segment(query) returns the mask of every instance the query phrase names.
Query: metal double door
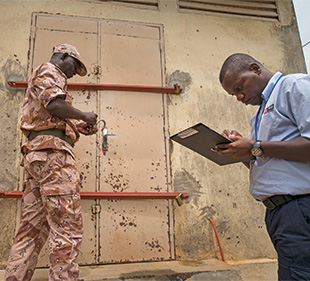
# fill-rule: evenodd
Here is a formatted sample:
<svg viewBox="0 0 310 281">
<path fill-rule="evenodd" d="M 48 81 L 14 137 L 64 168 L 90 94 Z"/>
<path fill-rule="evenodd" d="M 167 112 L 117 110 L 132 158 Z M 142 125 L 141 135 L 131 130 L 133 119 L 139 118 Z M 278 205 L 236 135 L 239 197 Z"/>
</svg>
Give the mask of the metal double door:
<svg viewBox="0 0 310 281">
<path fill-rule="evenodd" d="M 82 191 L 103 192 L 170 192 L 170 180 L 167 110 L 165 94 L 150 93 L 76 90 L 71 92 L 74 106 L 83 111 L 93 111 L 106 121 L 108 132 L 117 135 L 108 137 L 108 151 L 105 156 L 101 150 L 101 133 L 91 136 L 82 136 L 74 148 L 82 181 Z M 121 21 L 41 14 L 35 14 L 32 28 L 30 64 L 33 68 L 50 59 L 53 45 L 64 43 L 72 44 L 77 47 L 88 70 L 87 76 L 83 77 L 76 76 L 67 82 L 73 83 L 114 84 L 132 85 L 163 86 L 164 78 L 163 36 L 161 26 Z M 79 264 L 95 264 L 166 260 L 174 259 L 173 221 L 171 201 L 166 200 L 82 200 L 84 227 L 84 238 L 78 260 Z M 46 245 L 39 259 L 39 266 L 48 266 L 48 250 Z"/>
</svg>

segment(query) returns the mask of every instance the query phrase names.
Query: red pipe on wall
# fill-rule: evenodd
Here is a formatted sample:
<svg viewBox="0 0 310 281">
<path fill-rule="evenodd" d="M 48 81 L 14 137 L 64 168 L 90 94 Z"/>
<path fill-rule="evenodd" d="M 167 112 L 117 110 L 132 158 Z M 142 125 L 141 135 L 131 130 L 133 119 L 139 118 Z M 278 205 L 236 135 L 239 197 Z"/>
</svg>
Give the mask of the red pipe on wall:
<svg viewBox="0 0 310 281">
<path fill-rule="evenodd" d="M 125 199 L 129 200 L 150 199 L 174 199 L 181 194 L 183 199 L 188 199 L 190 194 L 186 193 L 178 193 L 150 192 L 81 192 L 81 198 L 84 199 Z M 0 191 L 0 198 L 21 198 L 24 192 L 20 191 Z"/>
<path fill-rule="evenodd" d="M 144 92 L 161 93 L 168 93 L 179 94 L 183 91 L 182 90 L 178 84 L 175 84 L 174 87 L 148 86 L 134 85 L 129 85 L 107 84 L 101 84 L 79 83 L 67 83 L 67 89 L 70 90 L 99 90 L 122 91 Z M 8 83 L 11 87 L 16 88 L 27 88 L 28 82 L 26 81 L 8 81 Z"/>
</svg>

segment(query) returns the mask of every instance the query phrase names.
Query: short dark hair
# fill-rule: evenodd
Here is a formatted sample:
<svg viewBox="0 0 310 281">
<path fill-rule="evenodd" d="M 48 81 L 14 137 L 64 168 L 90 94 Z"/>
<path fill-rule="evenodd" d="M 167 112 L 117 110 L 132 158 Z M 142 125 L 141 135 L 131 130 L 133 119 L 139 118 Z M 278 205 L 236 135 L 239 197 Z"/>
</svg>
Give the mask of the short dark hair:
<svg viewBox="0 0 310 281">
<path fill-rule="evenodd" d="M 227 72 L 233 72 L 237 74 L 247 70 L 249 70 L 249 66 L 253 63 L 256 63 L 262 66 L 262 64 L 249 55 L 241 53 L 237 53 L 230 55 L 224 62 L 221 69 L 219 77 L 219 78 L 221 85 Z"/>
</svg>

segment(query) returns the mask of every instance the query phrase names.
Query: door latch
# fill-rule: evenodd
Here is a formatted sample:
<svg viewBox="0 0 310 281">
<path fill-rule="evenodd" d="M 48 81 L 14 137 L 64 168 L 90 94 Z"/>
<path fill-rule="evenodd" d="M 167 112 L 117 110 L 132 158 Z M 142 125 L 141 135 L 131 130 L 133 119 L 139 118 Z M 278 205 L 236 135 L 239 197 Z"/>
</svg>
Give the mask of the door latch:
<svg viewBox="0 0 310 281">
<path fill-rule="evenodd" d="M 106 153 L 108 150 L 108 136 L 117 136 L 114 134 L 108 134 L 108 129 L 107 129 L 105 120 L 101 119 L 99 119 L 96 124 L 97 127 L 100 122 L 103 122 L 104 124 L 101 130 L 102 132 L 102 149 L 103 155 L 106 155 Z"/>
</svg>

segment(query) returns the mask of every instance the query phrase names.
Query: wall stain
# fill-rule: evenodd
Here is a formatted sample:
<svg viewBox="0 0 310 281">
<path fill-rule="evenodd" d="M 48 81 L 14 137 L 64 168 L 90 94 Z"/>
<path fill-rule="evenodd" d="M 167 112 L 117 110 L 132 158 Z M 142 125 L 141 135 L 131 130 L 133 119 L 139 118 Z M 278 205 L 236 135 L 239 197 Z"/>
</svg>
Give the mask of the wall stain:
<svg viewBox="0 0 310 281">
<path fill-rule="evenodd" d="M 21 66 L 20 62 L 12 59 L 8 59 L 5 63 L 0 69 L 1 76 L 0 77 L 0 91 L 3 91 L 7 93 L 6 98 L 10 100 L 12 100 L 17 94 L 17 93 L 21 91 L 21 89 L 16 88 L 12 88 L 12 87 L 8 85 L 8 81 L 24 81 L 26 76 L 26 70 L 25 68 Z M 24 94 L 24 89 L 22 91 Z"/>
<path fill-rule="evenodd" d="M 301 45 L 297 44 L 292 44 L 294 35 L 297 37 L 295 42 L 300 43 L 296 40 L 299 40 L 298 35 L 299 34 L 298 27 L 295 22 L 290 25 L 286 26 L 282 26 L 279 29 L 276 25 L 271 31 L 275 36 L 281 40 L 283 47 L 284 57 L 283 55 L 283 60 L 279 62 L 278 68 L 282 70 L 280 71 L 285 74 L 294 73 L 307 73 L 306 67 L 304 63 L 299 63 L 304 61 Z M 286 34 L 286 36 L 281 36 L 281 34 Z"/>
<path fill-rule="evenodd" d="M 192 79 L 190 74 L 186 72 L 183 72 L 179 70 L 177 70 L 168 76 L 168 85 L 169 87 L 173 87 L 176 82 L 182 89 L 182 93 L 184 93 L 186 88 L 192 83 Z"/>
<path fill-rule="evenodd" d="M 208 258 L 209 253 L 214 253 L 214 243 L 213 232 L 211 236 L 207 233 L 208 225 L 200 220 L 193 219 L 189 216 L 186 226 L 177 225 L 178 231 L 182 231 L 182 236 L 176 242 L 177 253 L 177 258 L 190 260 L 203 259 Z"/>
<path fill-rule="evenodd" d="M 169 87 L 174 87 L 174 84 L 178 84 L 182 90 L 180 97 L 185 98 L 187 97 L 187 88 L 191 85 L 192 81 L 191 75 L 189 73 L 180 71 L 181 70 L 177 70 L 167 76 L 167 83 Z M 170 95 L 168 95 L 168 99 L 170 104 L 172 104 L 172 96 Z"/>
<path fill-rule="evenodd" d="M 205 221 L 208 221 L 208 219 L 214 217 L 215 214 L 216 216 L 216 212 L 213 204 L 209 205 L 211 206 L 208 205 L 203 207 L 199 209 L 200 213 L 200 217 Z"/>
<path fill-rule="evenodd" d="M 191 173 L 187 172 L 184 168 L 180 171 L 176 171 L 174 175 L 174 184 L 175 192 L 188 192 L 190 196 L 189 195 L 189 200 L 184 200 L 185 205 L 186 204 L 192 204 L 198 207 L 200 205 L 198 201 L 201 195 L 201 191 L 203 188 L 201 184 L 193 177 Z"/>
<path fill-rule="evenodd" d="M 1 184 L 0 182 L 1 189 L 8 190 L 13 189 L 17 186 L 18 176 L 19 152 L 20 132 L 17 127 L 20 119 L 20 112 L 25 90 L 17 89 L 11 87 L 6 83 L 11 80 L 25 80 L 24 78 L 26 73 L 25 69 L 20 65 L 19 61 L 12 59 L 8 59 L 0 68 L 1 73 L 0 78 L 0 98 L 2 102 L 0 117 L 1 122 L 0 127 L 1 132 L 0 139 L 1 147 L 3 152 L 0 156 L 0 172 Z"/>
<path fill-rule="evenodd" d="M 0 157 L 0 176 L 1 180 L 0 185 L 0 190 L 13 190 L 18 186 L 20 151 L 20 132 L 18 127 L 20 118 L 20 111 L 25 92 L 25 89 L 16 89 L 9 86 L 7 82 L 11 80 L 16 81 L 14 80 L 24 81 L 26 76 L 26 70 L 21 64 L 16 55 L 14 55 L 15 59 L 8 59 L 0 67 L 0 96 L 1 102 L 0 121 L 1 119 L 0 128 L 1 132 L 0 137 L 1 152 Z M 15 226 L 16 207 L 19 201 L 15 199 L 7 199 L 1 200 L 0 207 L 0 211 L 6 214 L 5 216 L 1 216 L 0 221 L 1 225 L 0 234 L 2 241 L 0 244 L 0 250 L 2 263 L 8 257 L 12 243 L 14 234 Z M 4 264 L 0 264 L 0 268 L 3 269 Z M 3 58 L 7 56 L 2 53 Z"/>
</svg>

